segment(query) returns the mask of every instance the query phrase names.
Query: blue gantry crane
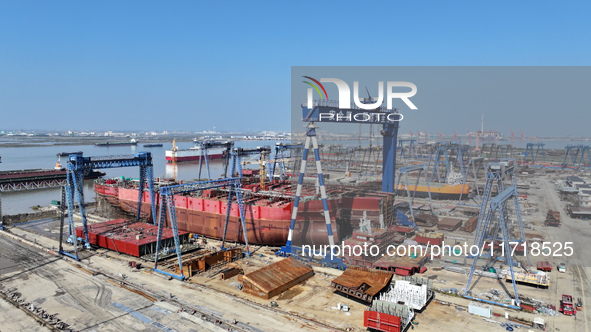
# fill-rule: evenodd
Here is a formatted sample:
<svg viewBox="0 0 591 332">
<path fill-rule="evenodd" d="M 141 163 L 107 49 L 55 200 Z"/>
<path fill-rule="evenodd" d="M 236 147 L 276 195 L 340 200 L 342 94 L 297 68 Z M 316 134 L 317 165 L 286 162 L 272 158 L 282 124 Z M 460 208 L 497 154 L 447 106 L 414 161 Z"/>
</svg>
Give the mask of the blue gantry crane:
<svg viewBox="0 0 591 332">
<path fill-rule="evenodd" d="M 563 164 L 561 164 L 565 167 L 570 166 L 577 168 L 581 168 L 581 166 L 584 166 L 585 152 L 587 155 L 589 166 L 591 168 L 591 147 L 587 145 L 567 145 L 565 148 L 566 152 Z M 567 163 L 568 160 L 570 155 L 570 163 Z M 580 159 L 578 158 L 580 153 Z"/>
<path fill-rule="evenodd" d="M 428 169 L 431 169 L 431 164 L 433 164 L 430 179 L 429 181 L 432 182 L 435 175 L 437 176 L 436 180 L 439 182 L 445 182 L 452 169 L 452 165 L 458 167 L 463 177 L 465 173 L 465 159 L 467 156 L 467 149 L 468 147 L 452 141 L 453 142 L 437 142 L 434 152 L 429 160 Z M 451 156 L 455 156 L 455 160 L 450 159 Z M 440 168 L 445 167 L 445 172 Z"/>
<path fill-rule="evenodd" d="M 399 124 L 400 114 L 395 110 L 383 110 L 379 108 L 370 115 L 363 110 L 354 108 L 350 109 L 338 108 L 338 115 L 335 110 L 335 102 L 326 100 L 315 101 L 311 109 L 302 104 L 302 120 L 308 123 L 306 127 L 306 136 L 300 169 L 287 242 L 275 255 L 300 257 L 303 253 L 301 248 L 293 245 L 295 223 L 297 218 L 309 151 L 311 144 L 315 157 L 316 169 L 326 225 L 330 254 L 326 254 L 321 261 L 321 265 L 342 269 L 347 268 L 341 258 L 333 256 L 334 238 L 328 207 L 327 197 L 317 139 L 315 122 L 320 122 L 329 117 L 331 122 L 366 124 L 382 124 L 381 134 L 383 138 L 382 191 L 392 193 L 396 190 L 395 176 L 396 168 L 396 153 Z M 387 121 L 383 119 L 394 119 Z"/>
<path fill-rule="evenodd" d="M 185 278 L 182 267 L 182 254 L 181 250 L 175 201 L 174 195 L 189 193 L 194 191 L 229 187 L 229 193 L 227 203 L 227 210 L 224 229 L 222 250 L 225 250 L 225 240 L 231 209 L 233 199 L 233 195 L 236 195 L 237 204 L 238 204 L 243 233 L 247 250 L 247 254 L 251 254 L 248 250 L 248 238 L 245 217 L 245 209 L 241 187 L 241 177 L 231 177 L 216 180 L 200 181 L 192 183 L 167 186 L 160 187 L 159 190 L 161 201 L 158 220 L 158 229 L 155 259 L 154 271 L 182 280 L 186 279 Z M 173 233 L 176 253 L 180 271 L 180 275 L 174 274 L 158 269 L 158 258 L 160 251 L 161 240 L 167 211 Z"/>
<path fill-rule="evenodd" d="M 62 232 L 60 228 L 60 238 L 59 253 L 73 258 L 79 261 L 78 252 L 78 243 L 80 239 L 76 236 L 74 221 L 75 199 L 78 200 L 83 229 L 83 237 L 81 240 L 85 248 L 90 248 L 88 237 L 88 233 L 86 213 L 83 188 L 83 177 L 93 169 L 100 169 L 126 167 L 139 167 L 139 194 L 136 220 L 139 222 L 144 188 L 147 180 L 150 195 L 152 215 L 152 219 L 155 224 L 156 206 L 154 188 L 154 179 L 152 157 L 150 152 L 142 152 L 132 155 L 85 157 L 81 153 L 69 155 L 67 166 L 67 173 L 66 196 L 68 208 L 68 214 L 69 234 L 67 242 L 74 244 L 75 255 L 63 251 Z"/>
<path fill-rule="evenodd" d="M 258 155 L 258 160 L 254 161 L 254 163 L 259 163 L 260 169 L 261 190 L 265 190 L 265 178 L 269 178 L 269 181 L 272 181 L 272 177 L 269 171 L 266 166 L 268 160 L 267 160 L 271 153 L 271 146 L 260 146 L 255 148 L 235 148 L 232 152 L 233 158 L 232 165 L 233 163 L 232 169 L 231 176 L 234 176 L 234 173 L 237 167 L 240 175 L 238 176 L 242 176 L 242 166 L 247 163 L 251 163 L 251 161 L 243 161 L 243 158 L 247 156 Z"/>
<path fill-rule="evenodd" d="M 405 178 L 405 187 L 407 194 L 409 205 L 409 209 L 411 216 L 412 221 L 410 225 L 418 231 L 418 227 L 416 226 L 415 217 L 413 209 L 414 198 L 416 193 L 416 191 L 421 175 L 423 171 L 427 172 L 428 168 L 425 164 L 420 164 L 416 165 L 413 165 L 400 168 L 398 172 L 399 174 L 397 183 L 397 187 L 400 192 L 404 188 L 400 186 L 400 184 L 403 174 Z M 408 173 L 419 171 L 418 173 L 414 187 L 413 194 L 411 194 L 408 178 Z M 427 181 L 429 203 L 430 209 L 431 214 L 434 214 L 433 210 L 431 194 L 430 185 Z M 401 218 L 399 214 L 397 214 L 397 218 Z"/>
<path fill-rule="evenodd" d="M 292 246 L 295 224 L 298 213 L 298 209 L 301 195 L 310 145 L 312 145 L 316 163 L 316 167 L 320 190 L 328 236 L 329 246 L 331 253 L 329 256 L 327 253 L 320 263 L 324 266 L 328 266 L 345 270 L 346 266 L 340 257 L 333 257 L 332 250 L 335 244 L 332 229 L 330 215 L 328 208 L 327 195 L 322 171 L 321 162 L 316 134 L 316 127 L 312 121 L 307 125 L 306 138 L 301 163 L 300 170 L 290 225 L 287 242 L 276 254 L 280 256 L 292 256 L 300 258 L 306 256 L 301 247 Z M 314 252 L 309 258 L 316 255 Z"/>
<path fill-rule="evenodd" d="M 399 140 L 398 141 L 398 150 L 400 150 L 400 156 L 403 160 L 407 158 L 405 150 L 405 148 L 408 148 L 408 153 L 410 158 L 411 157 L 415 154 L 414 148 L 415 150 L 415 144 L 417 140 L 415 139 L 401 139 Z M 407 143 L 409 144 L 404 144 Z"/>
<path fill-rule="evenodd" d="M 498 240 L 502 240 L 506 255 L 506 261 L 510 268 L 511 278 L 513 284 L 515 300 L 519 307 L 519 297 L 517 291 L 513 268 L 516 264 L 512 256 L 511 242 L 518 247 L 525 242 L 523 223 L 518 200 L 518 195 L 515 175 L 516 159 L 501 159 L 501 162 L 489 163 L 487 164 L 486 182 L 481 202 L 477 226 L 474 237 L 474 245 L 480 249 L 478 255 L 472 255 L 473 260 L 464 295 L 468 298 L 472 299 L 481 300 L 470 296 L 470 289 L 471 283 L 476 267 L 477 262 L 479 257 L 487 257 L 489 251 L 485 249 L 485 240 L 489 240 L 491 247 Z M 520 233 L 519 239 L 511 239 L 509 232 L 509 218 L 507 204 L 512 199 L 513 201 L 515 214 Z M 498 193 L 495 197 L 491 197 L 494 191 Z M 494 254 L 492 253 L 487 258 L 492 259 Z M 510 186 L 506 185 L 505 181 L 510 181 Z M 499 239 L 499 229 L 502 233 Z M 530 258 L 526 255 L 528 262 Z"/>
<path fill-rule="evenodd" d="M 478 175 L 480 170 L 484 170 L 485 166 L 484 161 L 484 157 L 469 158 L 468 164 L 463 175 L 462 188 L 458 202 L 458 205 L 475 206 L 480 206 L 481 198 L 479 185 L 478 180 Z M 469 175 L 472 175 L 473 178 L 474 190 L 476 194 L 472 199 L 475 203 L 473 204 L 467 204 L 462 201 L 468 197 L 463 197 L 463 193 L 466 185 L 469 184 Z"/>
<path fill-rule="evenodd" d="M 542 154 L 543 161 L 545 161 L 545 153 L 544 148 L 545 144 L 543 143 L 527 143 L 526 145 L 526 149 L 524 159 L 527 162 L 529 158 L 534 165 L 538 159 L 538 155 Z M 536 147 L 535 153 L 534 151 L 534 147 Z"/>
<path fill-rule="evenodd" d="M 286 178 L 286 174 L 285 160 L 286 156 L 285 152 L 289 150 L 301 150 L 304 146 L 301 144 L 288 144 L 280 142 L 281 143 L 276 143 L 275 148 L 275 154 L 271 171 L 271 177 L 274 178 L 276 171 L 277 164 L 279 164 L 280 175 L 280 179 L 283 180 Z M 289 158 L 293 157 L 290 152 Z"/>
<path fill-rule="evenodd" d="M 211 179 L 209 164 L 209 158 L 208 149 L 217 148 L 225 148 L 224 153 L 225 165 L 223 177 L 227 177 L 227 171 L 230 161 L 232 148 L 234 147 L 234 141 L 211 141 L 207 140 L 205 141 L 197 141 L 194 143 L 200 147 L 200 163 L 199 167 L 198 178 L 201 179 L 202 168 L 205 160 L 208 181 Z"/>
<path fill-rule="evenodd" d="M 234 148 L 231 152 L 232 157 L 230 177 L 215 180 L 201 181 L 190 183 L 159 187 L 159 191 L 161 198 L 160 210 L 158 220 L 158 230 L 155 260 L 154 271 L 182 280 L 185 279 L 182 268 L 182 259 L 175 201 L 174 200 L 174 195 L 188 193 L 200 190 L 214 189 L 219 188 L 228 188 L 228 193 L 225 222 L 222 240 L 222 250 L 226 250 L 225 243 L 228 225 L 232 208 L 233 201 L 235 196 L 239 211 L 243 234 L 245 240 L 246 254 L 250 255 L 246 222 L 245 206 L 241 187 L 242 173 L 242 157 L 252 155 L 260 155 L 259 161 L 263 161 L 272 150 L 268 145 L 255 148 Z M 172 229 L 179 268 L 181 274 L 177 275 L 158 269 L 158 257 L 160 252 L 160 248 L 162 233 L 167 212 L 170 223 Z M 259 175 L 263 178 L 267 176 L 262 173 Z M 237 172 L 239 176 L 235 176 Z"/>
</svg>

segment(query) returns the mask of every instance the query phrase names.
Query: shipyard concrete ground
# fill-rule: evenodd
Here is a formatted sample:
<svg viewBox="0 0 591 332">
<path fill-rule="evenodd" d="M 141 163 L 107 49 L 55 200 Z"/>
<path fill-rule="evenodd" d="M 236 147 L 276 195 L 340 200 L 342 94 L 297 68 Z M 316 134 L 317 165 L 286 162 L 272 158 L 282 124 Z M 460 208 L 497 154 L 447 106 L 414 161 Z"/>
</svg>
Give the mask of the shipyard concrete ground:
<svg viewBox="0 0 591 332">
<path fill-rule="evenodd" d="M 192 331 L 223 330 L 218 326 L 201 320 L 199 314 L 193 316 L 177 312 L 180 307 L 193 308 L 228 322 L 238 319 L 237 330 L 252 331 L 346 330 L 355 331 L 365 330 L 362 325 L 364 304 L 333 293 L 330 282 L 339 272 L 335 270 L 318 268 L 314 277 L 273 299 L 279 303 L 278 311 L 269 308 L 269 301 L 250 296 L 239 291 L 234 286 L 237 277 L 222 282 L 216 275 L 206 274 L 192 277 L 189 282 L 169 280 L 147 270 L 133 272 L 127 266 L 128 256 L 99 250 L 97 254 L 78 263 L 62 259 L 2 235 L 0 240 L 1 272 L 0 282 L 2 287 L 20 292 L 25 300 L 41 307 L 49 313 L 54 313 L 74 329 L 86 331 L 156 331 L 162 326 L 178 331 Z M 476 330 L 488 330 L 493 325 L 452 307 L 433 302 L 424 312 L 417 315 L 417 331 L 454 331 L 465 328 L 467 323 Z M 33 325 L 37 329 L 38 325 L 34 320 L 9 304 L 0 300 L 3 307 L 7 307 L 21 316 L 8 316 L 7 312 L 0 313 L 3 329 L 26 330 Z M 11 232 L 50 248 L 54 244 L 53 240 L 33 235 L 25 231 L 13 228 Z M 240 264 L 248 271 L 268 264 L 269 256 L 241 260 Z M 120 275 L 125 275 L 125 281 L 143 290 L 150 289 L 143 295 L 119 286 Z M 347 303 L 351 308 L 350 314 L 332 309 L 338 302 Z M 148 298 L 154 296 L 158 301 Z M 97 274 L 92 271 L 103 271 Z"/>
</svg>

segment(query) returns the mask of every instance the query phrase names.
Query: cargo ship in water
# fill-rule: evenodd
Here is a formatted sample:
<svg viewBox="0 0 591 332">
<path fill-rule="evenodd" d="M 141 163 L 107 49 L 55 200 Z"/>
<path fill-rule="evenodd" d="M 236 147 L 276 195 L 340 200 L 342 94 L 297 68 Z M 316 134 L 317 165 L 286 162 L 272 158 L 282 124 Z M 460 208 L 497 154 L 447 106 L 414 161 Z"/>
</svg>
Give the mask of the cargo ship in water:
<svg viewBox="0 0 591 332">
<path fill-rule="evenodd" d="M 138 142 L 134 139 L 129 140 L 131 141 L 125 142 L 114 142 L 98 143 L 94 145 L 96 146 L 104 147 L 119 146 L 136 146 Z"/>
<path fill-rule="evenodd" d="M 246 226 L 249 244 L 280 246 L 286 244 L 296 186 L 289 181 L 276 180 L 261 187 L 257 170 L 244 170 L 243 174 L 242 187 L 246 212 Z M 392 221 L 394 217 L 394 194 L 374 190 L 355 188 L 340 187 L 327 191 L 331 225 L 336 243 L 352 234 L 352 230 L 358 228 L 359 220 L 364 214 L 377 227 L 384 222 Z M 183 195 L 174 195 L 179 229 L 212 238 L 221 239 L 223 235 L 227 205 L 228 190 L 223 188 L 195 192 Z M 329 244 L 322 202 L 314 188 L 303 190 L 294 231 L 293 245 L 309 244 L 322 245 Z M 131 215 L 136 213 L 138 198 L 138 182 L 135 180 L 116 178 L 95 180 L 95 191 L 98 195 Z M 244 237 L 239 217 L 239 209 L 236 203 L 232 204 L 226 239 L 232 242 L 244 242 Z M 151 212 L 149 192 L 145 191 L 142 196 L 142 217 L 149 219 Z M 157 187 L 175 184 L 177 182 L 157 180 Z M 156 193 L 156 203 L 160 205 L 160 197 Z M 170 226 L 168 219 L 165 226 Z"/>
<path fill-rule="evenodd" d="M 166 150 L 165 153 L 166 161 L 170 163 L 175 162 L 182 162 L 199 161 L 204 153 L 201 148 L 202 147 L 197 146 L 186 149 L 180 149 L 176 146 L 176 142 L 173 140 L 173 146 L 171 150 Z M 207 149 L 207 153 L 208 159 L 223 159 L 226 155 L 226 149 L 217 147 Z"/>
</svg>

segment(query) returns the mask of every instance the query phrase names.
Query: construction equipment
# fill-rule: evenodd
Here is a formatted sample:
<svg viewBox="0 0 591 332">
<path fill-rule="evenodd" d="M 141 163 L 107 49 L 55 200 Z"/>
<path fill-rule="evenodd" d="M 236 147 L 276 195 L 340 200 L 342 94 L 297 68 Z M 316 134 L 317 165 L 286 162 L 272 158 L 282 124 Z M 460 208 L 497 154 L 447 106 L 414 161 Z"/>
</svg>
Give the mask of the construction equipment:
<svg viewBox="0 0 591 332">
<path fill-rule="evenodd" d="M 589 167 L 591 167 L 591 147 L 587 145 L 568 145 L 565 147 L 566 151 L 564 161 L 562 165 L 564 166 L 562 167 L 571 166 L 576 168 L 580 168 L 585 165 L 584 162 L 585 153 L 587 153 L 588 163 Z M 570 164 L 567 164 L 567 160 L 570 155 Z M 580 153 L 580 159 L 578 158 Z"/>
<path fill-rule="evenodd" d="M 478 182 L 478 176 L 480 169 L 484 170 L 484 157 L 477 157 L 469 159 L 467 167 L 463 175 L 463 184 L 461 193 L 458 201 L 458 205 L 475 206 L 480 206 L 481 201 L 480 190 Z M 472 198 L 476 205 L 472 204 L 467 204 L 463 202 L 463 196 L 464 189 L 469 180 L 468 178 L 469 174 L 473 176 L 474 188 L 476 196 Z"/>
<path fill-rule="evenodd" d="M 306 168 L 307 159 L 311 143 L 313 148 L 316 162 L 316 167 L 323 206 L 324 210 L 324 214 L 327 230 L 331 255 L 326 254 L 320 264 L 337 268 L 344 270 L 346 267 L 341 258 L 333 256 L 332 251 L 335 244 L 331 225 L 330 214 L 328 209 L 327 196 L 325 187 L 316 135 L 314 122 L 310 122 L 307 127 L 306 138 L 302 158 L 300 171 L 293 208 L 288 238 L 286 245 L 281 247 L 281 249 L 275 254 L 281 256 L 290 256 L 294 255 L 297 259 L 305 254 L 301 248 L 292 245 L 293 236 L 298 210 Z M 316 252 L 309 256 L 316 256 Z M 310 259 L 313 257 L 307 257 Z"/>
<path fill-rule="evenodd" d="M 432 169 L 431 170 L 431 175 L 429 181 L 432 182 L 435 175 L 437 175 L 436 182 L 448 182 L 452 179 L 450 177 L 453 171 L 453 166 L 458 167 L 463 178 L 465 175 L 465 167 L 468 147 L 452 141 L 453 142 L 437 142 L 434 152 L 429 160 L 428 169 Z M 454 155 L 455 159 L 450 158 Z M 443 165 L 445 169 L 441 169 Z"/>
<path fill-rule="evenodd" d="M 510 269 L 511 280 L 513 285 L 515 299 L 518 308 L 520 302 L 517 290 L 514 271 L 513 268 L 515 264 L 512 255 L 511 241 L 517 246 L 521 246 L 525 241 L 525 237 L 520 209 L 515 174 L 516 161 L 513 159 L 504 159 L 497 163 L 489 163 L 487 166 L 486 182 L 479 213 L 477 228 L 475 232 L 474 243 L 479 249 L 480 254 L 487 252 L 483 246 L 488 238 L 492 246 L 498 240 L 503 241 L 505 256 Z M 520 232 L 520 239 L 515 240 L 510 238 L 508 229 L 509 225 L 507 203 L 511 199 L 513 200 L 515 213 Z M 471 282 L 476 266 L 479 257 L 484 255 L 472 256 L 473 261 L 466 287 L 465 296 L 472 299 L 481 300 L 469 296 Z M 511 186 L 505 189 L 505 181 L 510 180 Z M 493 189 L 498 193 L 496 197 L 492 198 Z M 502 237 L 498 238 L 499 230 L 502 232 Z M 491 254 L 489 258 L 493 260 L 493 254 L 491 248 Z M 527 258 L 529 264 L 529 255 Z"/>
<path fill-rule="evenodd" d="M 155 256 L 155 260 L 154 271 L 182 280 L 186 279 L 185 278 L 182 267 L 182 258 L 177 218 L 175 200 L 174 195 L 179 194 L 202 190 L 226 187 L 230 188 L 227 203 L 227 210 L 223 236 L 222 250 L 225 250 L 225 241 L 233 197 L 235 194 L 238 205 L 240 216 L 247 252 L 247 254 L 250 254 L 248 247 L 248 239 L 246 227 L 245 210 L 241 187 L 241 177 L 232 177 L 223 179 L 197 182 L 191 183 L 160 187 L 159 191 L 161 200 L 158 222 L 158 232 Z M 160 251 L 161 239 L 167 211 L 171 227 L 173 231 L 175 247 L 179 266 L 180 276 L 164 271 L 158 269 L 158 258 Z M 232 173 L 235 173 L 233 168 Z"/>
<path fill-rule="evenodd" d="M 200 163 L 199 167 L 198 178 L 201 179 L 201 175 L 203 163 L 205 159 L 205 163 L 207 171 L 207 176 L 208 180 L 211 180 L 210 170 L 209 166 L 209 162 L 208 149 L 221 147 L 225 148 L 224 153 L 224 157 L 225 165 L 223 177 L 226 178 L 227 176 L 227 171 L 231 156 L 231 151 L 234 145 L 234 141 L 222 141 L 224 142 L 216 141 L 211 141 L 207 140 L 205 141 L 197 141 L 193 143 L 201 148 L 200 149 L 201 154 L 200 157 Z"/>
<path fill-rule="evenodd" d="M 341 258 L 333 256 L 334 239 L 328 207 L 327 197 L 317 139 L 315 121 L 322 121 L 320 114 L 332 115 L 334 120 L 334 102 L 326 100 L 315 101 L 311 100 L 311 90 L 309 90 L 309 102 L 314 104 L 310 109 L 306 104 L 302 105 L 302 117 L 304 122 L 308 122 L 304 147 L 296 192 L 287 243 L 275 254 L 282 256 L 298 256 L 302 249 L 292 245 L 293 236 L 303 184 L 310 145 L 313 147 L 316 164 L 317 177 L 323 205 L 329 243 L 330 255 L 326 254 L 321 262 L 324 265 L 341 269 L 347 268 Z M 371 113 L 379 116 L 374 117 L 359 109 L 340 108 L 339 112 L 348 115 L 338 121 L 342 123 L 373 123 L 384 125 L 381 133 L 383 137 L 383 168 L 382 191 L 391 193 L 395 192 L 395 176 L 397 139 L 400 117 L 396 110 L 384 111 L 379 107 Z M 369 116 L 369 121 L 362 121 L 358 120 L 357 114 L 365 114 Z"/>
<path fill-rule="evenodd" d="M 545 153 L 544 148 L 545 144 L 543 143 L 527 143 L 526 146 L 525 156 L 524 161 L 528 162 L 528 156 L 532 163 L 533 164 L 535 164 L 540 153 L 542 155 L 544 162 L 545 160 Z M 535 153 L 534 151 L 533 147 L 536 147 Z M 541 149 L 541 153 L 540 152 Z"/>
<path fill-rule="evenodd" d="M 412 226 L 418 231 L 418 227 L 416 226 L 415 217 L 413 209 L 413 203 L 420 177 L 423 171 L 427 172 L 427 166 L 424 164 L 420 164 L 400 168 L 398 174 L 397 189 L 402 190 L 400 183 L 403 174 L 405 178 L 405 187 L 407 194 L 409 205 L 410 212 L 412 220 Z M 408 173 L 418 171 L 418 175 L 416 176 L 416 180 L 412 196 L 411 196 L 410 192 L 410 188 L 408 180 Z M 432 215 L 434 215 L 431 197 L 430 185 L 427 181 L 428 192 L 430 211 Z"/>
<path fill-rule="evenodd" d="M 275 155 L 273 161 L 273 165 L 271 171 L 271 178 L 274 178 L 276 171 L 276 167 L 279 163 L 280 174 L 280 178 L 283 182 L 287 175 L 285 164 L 285 158 L 289 157 L 284 154 L 288 150 L 297 150 L 295 151 L 301 150 L 304 146 L 300 144 L 294 144 L 276 143 L 275 148 Z M 289 158 L 293 157 L 290 152 Z"/>
<path fill-rule="evenodd" d="M 398 140 L 398 150 L 400 150 L 400 156 L 402 160 L 406 160 L 407 158 L 411 158 L 415 156 L 416 154 L 415 148 L 415 144 L 417 140 L 412 138 L 410 139 L 402 139 Z M 406 150 L 408 150 L 408 157 L 406 154 Z M 405 146 L 405 143 L 409 143 L 407 144 Z"/>
<path fill-rule="evenodd" d="M 261 190 L 265 190 L 265 180 L 268 176 L 270 182 L 272 181 L 272 177 L 269 171 L 267 171 L 266 167 L 268 164 L 268 158 L 271 152 L 270 146 L 260 146 L 256 148 L 236 148 L 232 151 L 233 159 L 232 163 L 233 163 L 231 176 L 235 176 L 234 173 L 237 167 L 239 173 L 238 177 L 242 177 L 242 167 L 248 164 L 258 164 L 260 172 L 260 186 Z M 257 154 L 259 159 L 243 161 L 244 156 L 252 156 Z"/>
<path fill-rule="evenodd" d="M 576 315 L 577 311 L 573 304 L 573 300 L 571 295 L 569 295 L 563 294 L 560 302 L 560 306 L 559 311 L 565 315 L 571 316 L 572 315 Z"/>
<path fill-rule="evenodd" d="M 150 152 L 140 152 L 132 155 L 89 157 L 85 157 L 80 153 L 70 155 L 68 159 L 67 168 L 67 178 L 66 193 L 68 209 L 68 214 L 69 234 L 67 242 L 73 244 L 75 252 L 74 255 L 64 252 L 61 240 L 59 246 L 59 253 L 73 258 L 79 261 L 78 252 L 78 242 L 82 240 L 84 247 L 89 248 L 87 221 L 83 188 L 83 180 L 84 176 L 94 169 L 129 167 L 139 167 L 139 193 L 136 219 L 139 223 L 143 196 L 146 181 L 148 182 L 148 186 L 151 204 L 152 220 L 155 224 L 156 207 L 154 187 L 154 179 L 152 157 Z M 78 239 L 76 235 L 74 223 L 75 197 L 78 199 L 80 213 L 82 222 L 84 238 Z"/>
</svg>

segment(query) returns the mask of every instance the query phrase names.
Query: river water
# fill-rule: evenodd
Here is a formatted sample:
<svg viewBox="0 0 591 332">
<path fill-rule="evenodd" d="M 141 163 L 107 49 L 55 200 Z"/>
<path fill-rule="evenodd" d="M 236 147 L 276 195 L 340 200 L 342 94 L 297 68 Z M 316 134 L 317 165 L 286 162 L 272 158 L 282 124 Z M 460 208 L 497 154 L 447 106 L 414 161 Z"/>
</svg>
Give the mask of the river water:
<svg viewBox="0 0 591 332">
<path fill-rule="evenodd" d="M 145 151 L 153 154 L 154 176 L 170 178 L 175 177 L 179 180 L 189 181 L 199 178 L 199 162 L 186 162 L 173 165 L 165 161 L 165 151 L 172 149 L 172 143 L 163 143 L 163 147 L 156 147 L 144 148 L 140 142 L 137 146 L 125 146 L 99 147 L 91 145 L 52 146 L 50 142 L 33 147 L 22 147 L 0 148 L 1 161 L 0 166 L 0 171 L 31 169 L 52 169 L 58 160 L 57 154 L 63 152 L 73 152 L 82 151 L 87 156 L 127 155 Z M 37 205 L 44 206 L 50 205 L 52 200 L 61 200 L 61 192 L 59 188 L 2 193 L 2 213 L 6 215 L 33 212 L 32 207 Z M 105 178 L 118 177 L 123 177 L 139 178 L 139 167 L 126 167 L 122 168 L 102 169 L 106 174 Z M 210 170 L 212 178 L 217 178 L 224 172 L 224 165 L 222 160 L 210 160 Z M 237 147 L 252 148 L 265 145 L 274 145 L 276 141 L 243 141 L 235 143 Z M 84 187 L 85 201 L 90 202 L 94 201 L 95 195 L 93 188 L 93 180 L 85 180 Z M 176 144 L 180 149 L 193 147 L 193 142 L 180 142 Z M 206 179 L 207 173 L 203 166 L 201 177 Z M 62 159 L 62 164 L 66 165 L 66 160 Z M 249 167 L 258 167 L 258 165 L 252 165 Z"/>
</svg>

